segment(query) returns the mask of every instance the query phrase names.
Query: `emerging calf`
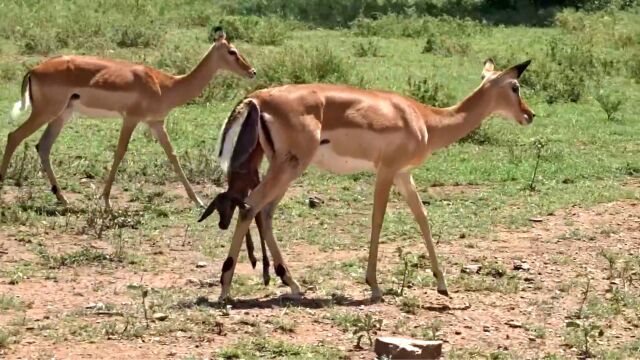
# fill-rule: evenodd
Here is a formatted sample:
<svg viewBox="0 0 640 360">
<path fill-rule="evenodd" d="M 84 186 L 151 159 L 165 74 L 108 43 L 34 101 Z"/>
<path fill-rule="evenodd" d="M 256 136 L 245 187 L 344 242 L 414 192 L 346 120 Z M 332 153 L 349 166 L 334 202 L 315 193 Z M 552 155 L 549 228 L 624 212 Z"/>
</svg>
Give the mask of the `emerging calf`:
<svg viewBox="0 0 640 360">
<path fill-rule="evenodd" d="M 220 218 L 218 225 L 220 229 L 226 230 L 229 226 L 237 206 L 242 210 L 246 208 L 245 200 L 251 190 L 255 189 L 260 184 L 259 168 L 264 153 L 261 147 L 257 144 L 247 159 L 241 164 L 227 173 L 227 177 L 228 189 L 224 192 L 218 194 L 206 209 L 198 221 L 201 222 L 217 210 L 219 214 Z M 255 217 L 255 222 L 259 232 L 261 242 L 263 273 L 263 280 L 265 285 L 268 285 L 270 281 L 269 268 L 269 261 L 264 240 L 264 230 L 261 216 L 258 213 Z M 253 268 L 257 265 L 257 260 L 254 254 L 254 245 L 249 229 L 246 234 L 246 243 L 248 255 Z"/>
<path fill-rule="evenodd" d="M 227 173 L 239 169 L 258 145 L 263 149 L 269 162 L 269 168 L 262 181 L 246 198 L 246 206 L 240 211 L 229 252 L 222 268 L 220 300 L 225 300 L 230 294 L 231 281 L 243 239 L 252 220 L 257 216 L 262 216 L 264 239 L 273 258 L 276 273 L 295 295 L 300 295 L 300 288 L 290 275 L 273 235 L 272 220 L 274 210 L 289 186 L 311 164 L 340 175 L 361 171 L 371 171 L 376 173 L 370 244 L 366 281 L 371 288 L 373 301 L 379 300 L 382 295 L 376 276 L 378 244 L 391 186 L 395 184 L 407 203 L 420 227 L 429 254 L 432 272 L 437 280 L 438 293 L 449 296 L 445 280 L 438 262 L 426 214 L 411 175 L 411 170 L 420 165 L 436 150 L 452 144 L 479 126 L 483 120 L 493 114 L 500 114 L 524 125 L 532 123 L 534 114 L 520 96 L 518 79 L 531 62 L 527 61 L 502 71 L 495 71 L 493 60 L 489 59 L 484 62 L 481 85 L 458 104 L 447 108 L 437 108 L 422 104 L 415 100 L 392 92 L 362 90 L 347 86 L 320 84 L 288 85 L 256 91 L 239 104 L 224 125 L 219 161 Z"/>
<path fill-rule="evenodd" d="M 49 160 L 50 151 L 65 122 L 75 111 L 91 117 L 123 117 L 123 123 L 113 161 L 102 195 L 106 208 L 110 207 L 110 192 L 118 167 L 126 152 L 133 131 L 140 121 L 146 123 L 163 148 L 191 200 L 202 206 L 185 175 L 177 158 L 164 125 L 164 119 L 172 109 L 186 103 L 200 94 L 215 74 L 221 70 L 230 71 L 238 75 L 253 78 L 256 73 L 254 69 L 232 44 L 228 43 L 223 29 L 218 26 L 215 30 L 215 41 L 199 63 L 190 73 L 180 76 L 174 76 L 148 66 L 115 60 L 85 56 L 57 56 L 49 59 L 27 72 L 22 83 L 22 99 L 15 104 L 12 114 L 14 119 L 31 104 L 32 111 L 28 119 L 19 127 L 9 134 L 0 169 L 0 187 L 7 172 L 13 153 L 23 140 L 43 126 L 48 125 L 36 147 L 41 160 L 41 165 L 51 184 L 51 190 L 59 202 L 66 205 L 67 201 L 59 186 Z"/>
</svg>

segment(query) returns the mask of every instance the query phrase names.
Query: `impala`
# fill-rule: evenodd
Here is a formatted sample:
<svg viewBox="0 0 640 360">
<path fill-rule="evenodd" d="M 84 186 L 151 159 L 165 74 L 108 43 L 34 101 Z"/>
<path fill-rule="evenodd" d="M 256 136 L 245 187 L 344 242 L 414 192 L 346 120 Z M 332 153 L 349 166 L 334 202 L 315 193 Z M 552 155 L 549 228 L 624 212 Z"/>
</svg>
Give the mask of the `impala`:
<svg viewBox="0 0 640 360">
<path fill-rule="evenodd" d="M 242 243 L 251 221 L 260 212 L 262 217 L 266 243 L 272 256 L 276 273 L 291 290 L 291 295 L 300 297 L 300 288 L 291 276 L 273 236 L 272 221 L 274 210 L 289 186 L 311 164 L 337 174 L 346 174 L 361 171 L 375 172 L 376 176 L 366 280 L 372 291 L 371 301 L 380 301 L 382 294 L 376 278 L 378 243 L 391 187 L 394 183 L 407 203 L 420 227 L 429 255 L 431 269 L 437 281 L 437 292 L 448 297 L 448 292 L 442 270 L 439 266 L 426 214 L 411 175 L 411 170 L 420 165 L 436 150 L 452 144 L 479 126 L 483 120 L 493 114 L 503 115 L 524 125 L 532 122 L 534 114 L 520 96 L 518 80 L 531 61 L 527 61 L 502 71 L 495 70 L 493 60 L 486 59 L 480 86 L 461 102 L 448 108 L 431 107 L 404 96 L 390 92 L 364 90 L 346 86 L 320 84 L 288 85 L 256 91 L 239 104 L 223 127 L 219 160 L 224 171 L 232 171 L 242 165 L 256 146 L 261 146 L 269 162 L 269 167 L 262 181 L 247 197 L 238 217 L 228 256 L 222 266 L 220 299 L 224 301 L 229 297 L 232 278 Z"/>
<path fill-rule="evenodd" d="M 151 67 L 118 60 L 84 56 L 60 56 L 51 58 L 32 69 L 24 76 L 22 84 L 22 99 L 15 104 L 11 115 L 14 119 L 31 104 L 32 110 L 27 120 L 14 131 L 9 134 L 0 170 L 0 185 L 4 179 L 13 153 L 23 140 L 47 123 L 46 128 L 36 147 L 42 167 L 50 182 L 52 191 L 60 203 L 67 204 L 50 163 L 49 157 L 52 146 L 62 129 L 66 120 L 75 112 L 91 117 L 123 118 L 123 122 L 112 164 L 102 195 L 106 207 L 110 208 L 110 192 L 118 167 L 126 152 L 133 131 L 140 122 L 146 123 L 154 136 L 161 145 L 191 200 L 203 206 L 186 177 L 177 158 L 164 125 L 164 119 L 172 109 L 186 103 L 199 95 L 218 71 L 226 70 L 242 76 L 253 78 L 256 72 L 234 46 L 228 42 L 222 28 L 218 27 L 214 31 L 214 42 L 197 66 L 189 74 L 178 76 L 170 75 Z"/>
</svg>

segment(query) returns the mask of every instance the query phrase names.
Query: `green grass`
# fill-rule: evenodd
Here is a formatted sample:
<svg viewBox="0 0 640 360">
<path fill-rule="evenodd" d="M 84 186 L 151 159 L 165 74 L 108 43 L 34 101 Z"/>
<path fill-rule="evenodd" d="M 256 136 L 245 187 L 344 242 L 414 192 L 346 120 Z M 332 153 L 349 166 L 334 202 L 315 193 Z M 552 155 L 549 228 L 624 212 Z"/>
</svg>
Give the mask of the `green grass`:
<svg viewBox="0 0 640 360">
<path fill-rule="evenodd" d="M 622 199 L 640 199 L 637 180 L 640 175 L 640 128 L 635 107 L 640 101 L 640 16 L 637 8 L 596 12 L 565 10 L 544 20 L 545 27 L 480 23 L 473 14 L 484 8 L 479 0 L 455 6 L 445 1 L 425 2 L 407 16 L 406 2 L 363 1 L 364 9 L 351 8 L 346 0 L 325 10 L 317 0 L 309 3 L 288 2 L 274 1 L 259 8 L 261 2 L 249 0 L 213 5 L 206 0 L 145 2 L 118 0 L 118 6 L 102 6 L 99 0 L 50 1 L 3 2 L 0 6 L 0 100 L 0 109 L 8 111 L 18 98 L 22 74 L 45 56 L 61 53 L 91 54 L 147 63 L 170 72 L 183 73 L 192 68 L 208 48 L 211 28 L 221 22 L 238 48 L 258 70 L 258 77 L 251 81 L 225 74 L 215 79 L 202 96 L 172 112 L 165 123 L 186 174 L 205 201 L 212 199 L 224 179 L 214 159 L 219 127 L 238 100 L 253 89 L 284 83 L 331 82 L 400 92 L 433 104 L 447 105 L 463 98 L 479 84 L 483 60 L 491 56 L 501 68 L 532 57 L 533 61 L 522 80 L 522 95 L 538 115 L 530 127 L 521 127 L 510 121 L 492 117 L 466 139 L 438 152 L 413 172 L 415 181 L 428 210 L 434 237 L 440 243 L 484 239 L 497 227 L 520 228 L 531 226 L 529 219 L 572 206 L 586 207 Z M 1 230 L 17 234 L 39 257 L 39 264 L 23 262 L 0 268 L 3 277 L 12 285 L 46 273 L 41 270 L 83 266 L 136 266 L 159 272 L 164 265 L 145 261 L 145 249 L 186 244 L 216 262 L 226 255 L 230 232 L 218 230 L 215 221 L 195 223 L 201 212 L 187 202 L 162 149 L 141 125 L 135 132 L 114 185 L 126 195 L 114 201 L 115 213 L 101 212 L 98 197 L 110 166 L 121 122 L 80 118 L 67 123 L 50 156 L 63 190 L 75 195 L 69 210 L 56 205 L 47 180 L 39 172 L 39 161 L 34 146 L 43 130 L 34 133 L 15 153 L 0 205 Z M 322 251 L 357 250 L 359 256 L 334 264 L 351 286 L 363 286 L 366 249 L 368 242 L 374 177 L 370 174 L 335 176 L 310 168 L 294 183 L 292 192 L 277 211 L 274 226 L 286 260 L 289 247 L 310 243 Z M 219 354 L 223 357 L 343 356 L 332 349 L 291 345 L 259 338 L 229 346 Z M 413 218 L 398 194 L 392 194 L 380 241 L 401 246 L 417 244 L 422 240 Z M 463 274 L 448 272 L 450 286 L 468 291 L 499 291 L 508 295 L 520 291 L 521 281 L 517 275 Z M 291 269 L 302 284 L 331 292 L 335 275 L 311 266 L 305 271 Z M 87 240 L 78 251 L 54 253 L 36 240 L 51 235 L 80 236 Z M 235 276 L 233 292 L 237 296 L 251 296 L 262 288 L 258 277 Z M 407 280 L 411 286 L 426 288 L 434 284 L 426 265 L 415 262 Z M 381 277 L 383 287 L 399 288 L 404 269 L 401 263 Z M 592 240 L 597 233 L 571 228 L 560 240 Z M 7 134 L 18 126 L 0 115 L 0 149 L 3 153 Z M 332 318 L 338 327 L 347 330 L 356 319 L 345 314 Z M 79 332 L 113 333 L 115 325 L 107 322 L 100 329 L 77 327 Z M 534 188 L 528 187 L 536 164 L 538 144 L 544 144 Z M 97 239 L 107 242 L 114 250 L 100 251 L 84 246 Z M 399 306 L 408 312 L 419 311 L 420 305 L 407 296 Z M 310 194 L 322 197 L 324 205 L 311 210 L 306 203 Z M 283 334 L 296 329 L 291 323 L 275 320 L 274 324 Z M 508 17 L 512 12 L 485 12 L 488 20 Z M 552 262 L 563 265 L 573 263 L 569 257 L 556 255 Z M 614 264 L 617 278 L 624 279 L 623 262 Z M 537 337 L 544 337 L 544 329 L 533 326 L 528 330 Z M 0 348 L 11 342 L 5 331 L 0 334 Z M 443 186 L 450 190 L 430 195 L 429 188 Z M 457 266 L 456 259 L 444 259 L 444 268 Z M 469 191 L 455 191 L 459 185 L 474 185 Z M 441 17 L 445 15 L 469 15 L 471 19 Z M 174 300 L 154 293 L 168 305 Z M 619 299 L 627 310 L 630 299 Z M 126 322 L 118 322 L 118 332 L 126 327 Z M 509 358 L 504 353 L 496 353 L 493 358 Z M 535 13 L 548 16 L 548 8 Z M 305 6 L 318 12 L 304 13 Z"/>
<path fill-rule="evenodd" d="M 253 359 L 276 358 L 299 359 L 309 358 L 320 359 L 347 359 L 346 355 L 342 352 L 327 346 L 313 345 L 302 346 L 283 341 L 277 341 L 264 338 L 253 338 L 255 339 L 240 342 L 222 349 L 218 352 L 217 356 L 224 359 Z"/>
</svg>

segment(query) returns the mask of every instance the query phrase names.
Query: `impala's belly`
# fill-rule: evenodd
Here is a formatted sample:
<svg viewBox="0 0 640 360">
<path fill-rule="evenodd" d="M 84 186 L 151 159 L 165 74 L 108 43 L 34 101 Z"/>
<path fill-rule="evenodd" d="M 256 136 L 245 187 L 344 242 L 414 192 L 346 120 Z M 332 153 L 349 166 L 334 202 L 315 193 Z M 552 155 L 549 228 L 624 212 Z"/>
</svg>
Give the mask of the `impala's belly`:
<svg viewBox="0 0 640 360">
<path fill-rule="evenodd" d="M 74 105 L 74 111 L 87 117 L 96 118 L 120 118 L 123 116 L 119 112 L 96 108 L 87 107 L 79 103 Z"/>
<path fill-rule="evenodd" d="M 339 155 L 333 151 L 330 146 L 326 145 L 321 145 L 318 149 L 313 159 L 312 164 L 321 169 L 337 174 L 343 175 L 355 173 L 363 171 L 375 171 L 375 166 L 373 162 L 361 159 L 353 158 Z"/>
</svg>

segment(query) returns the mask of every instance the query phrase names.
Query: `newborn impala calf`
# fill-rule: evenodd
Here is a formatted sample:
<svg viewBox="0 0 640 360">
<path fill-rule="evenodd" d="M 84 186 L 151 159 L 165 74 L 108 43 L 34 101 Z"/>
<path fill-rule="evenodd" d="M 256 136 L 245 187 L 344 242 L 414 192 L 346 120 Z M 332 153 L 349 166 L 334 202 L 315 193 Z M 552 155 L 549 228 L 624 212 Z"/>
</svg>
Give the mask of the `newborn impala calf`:
<svg viewBox="0 0 640 360">
<path fill-rule="evenodd" d="M 227 178 L 228 188 L 225 192 L 219 193 L 205 210 L 198 222 L 201 222 L 217 210 L 219 214 L 220 218 L 218 225 L 220 229 L 225 230 L 228 228 L 236 208 L 245 209 L 245 200 L 251 190 L 255 189 L 260 184 L 259 168 L 264 152 L 260 146 L 256 146 L 248 158 L 240 165 L 227 173 Z M 269 261 L 264 240 L 264 232 L 262 220 L 259 214 L 255 218 L 255 222 L 259 232 L 261 242 L 263 273 L 263 280 L 265 285 L 268 285 L 270 281 L 269 268 Z M 254 246 L 250 231 L 246 232 L 246 243 L 248 255 L 253 268 L 257 265 L 257 260 L 254 254 Z"/>
</svg>

